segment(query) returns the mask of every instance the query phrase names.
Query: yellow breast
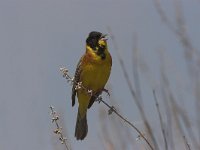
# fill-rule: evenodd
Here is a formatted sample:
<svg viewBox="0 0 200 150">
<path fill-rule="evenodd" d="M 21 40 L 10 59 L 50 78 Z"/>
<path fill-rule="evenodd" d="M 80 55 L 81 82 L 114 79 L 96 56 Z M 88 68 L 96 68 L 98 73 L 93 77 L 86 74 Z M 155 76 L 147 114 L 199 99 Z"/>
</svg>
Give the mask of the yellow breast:
<svg viewBox="0 0 200 150">
<path fill-rule="evenodd" d="M 84 64 L 84 66 L 81 73 L 80 79 L 82 82 L 83 86 L 89 89 L 93 90 L 93 92 L 97 92 L 98 90 L 102 90 L 107 82 L 110 75 L 111 68 L 112 62 L 111 57 L 108 51 L 106 51 L 106 57 L 103 61 L 100 57 L 94 56 L 91 53 L 89 57 L 88 55 L 87 61 Z"/>
<path fill-rule="evenodd" d="M 97 91 L 103 89 L 108 79 L 110 74 L 110 70 L 111 68 L 108 64 L 106 65 L 107 64 L 102 65 L 92 64 L 88 64 L 83 71 L 81 77 L 81 79 L 83 86 L 88 88 L 94 91 Z"/>
</svg>

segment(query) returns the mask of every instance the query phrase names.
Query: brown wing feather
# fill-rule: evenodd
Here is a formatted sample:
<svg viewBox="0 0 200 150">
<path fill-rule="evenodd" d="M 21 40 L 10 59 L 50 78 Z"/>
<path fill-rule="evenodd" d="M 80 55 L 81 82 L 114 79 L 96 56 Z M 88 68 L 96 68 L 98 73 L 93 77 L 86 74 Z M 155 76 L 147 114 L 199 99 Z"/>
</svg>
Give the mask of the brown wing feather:
<svg viewBox="0 0 200 150">
<path fill-rule="evenodd" d="M 81 70 L 82 58 L 83 58 L 82 56 L 78 64 L 75 72 L 73 85 L 72 88 L 72 106 L 76 105 L 75 104 L 76 91 L 75 87 L 76 89 L 76 84 L 78 83 L 80 79 Z"/>
<path fill-rule="evenodd" d="M 97 97 L 98 99 L 98 96 L 103 92 L 101 91 L 99 92 L 98 92 L 90 98 L 90 101 L 88 105 L 88 109 L 91 107 L 96 99 Z"/>
</svg>

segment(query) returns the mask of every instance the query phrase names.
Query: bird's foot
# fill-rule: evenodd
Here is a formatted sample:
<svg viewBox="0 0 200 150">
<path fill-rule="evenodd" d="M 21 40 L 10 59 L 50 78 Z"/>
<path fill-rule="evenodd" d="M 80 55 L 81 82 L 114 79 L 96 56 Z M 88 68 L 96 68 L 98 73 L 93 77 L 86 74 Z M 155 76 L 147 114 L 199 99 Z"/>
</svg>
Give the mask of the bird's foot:
<svg viewBox="0 0 200 150">
<path fill-rule="evenodd" d="M 103 89 L 102 91 L 105 92 L 110 98 L 110 94 L 108 90 L 104 88 Z"/>
</svg>

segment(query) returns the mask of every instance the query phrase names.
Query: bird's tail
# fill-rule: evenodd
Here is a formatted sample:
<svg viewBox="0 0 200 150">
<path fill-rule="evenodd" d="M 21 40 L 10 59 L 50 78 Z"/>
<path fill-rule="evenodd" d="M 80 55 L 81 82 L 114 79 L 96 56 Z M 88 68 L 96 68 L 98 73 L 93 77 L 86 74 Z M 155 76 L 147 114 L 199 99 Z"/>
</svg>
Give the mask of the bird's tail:
<svg viewBox="0 0 200 150">
<path fill-rule="evenodd" d="M 77 140 L 82 140 L 86 137 L 88 130 L 87 119 L 87 115 L 86 114 L 83 116 L 81 116 L 79 111 L 78 110 L 76 125 L 75 132 L 75 136 Z"/>
</svg>

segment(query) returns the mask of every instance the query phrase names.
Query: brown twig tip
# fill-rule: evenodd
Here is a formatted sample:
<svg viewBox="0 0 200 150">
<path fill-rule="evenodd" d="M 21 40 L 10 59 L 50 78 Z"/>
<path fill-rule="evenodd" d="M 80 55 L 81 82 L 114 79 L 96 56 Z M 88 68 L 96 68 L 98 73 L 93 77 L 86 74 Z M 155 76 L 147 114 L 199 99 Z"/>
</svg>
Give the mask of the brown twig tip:
<svg viewBox="0 0 200 150">
<path fill-rule="evenodd" d="M 52 118 L 52 123 L 58 120 L 60 119 L 58 118 L 60 117 L 56 116 Z"/>
<path fill-rule="evenodd" d="M 98 97 L 94 97 L 97 99 L 95 101 L 100 103 L 101 102 L 109 108 L 108 113 L 108 115 L 111 115 L 113 113 L 115 114 L 121 119 L 125 122 L 138 133 L 141 138 L 145 141 L 150 148 L 152 150 L 154 150 L 153 146 L 150 143 L 141 131 L 134 125 L 124 117 L 116 110 L 114 106 L 109 105 L 108 103 L 104 101 L 101 95 L 101 93 Z M 82 89 L 86 91 L 88 95 L 92 96 L 96 96 L 91 94 L 93 94 L 93 92 L 90 88 L 89 90 L 88 88 L 83 86 L 81 82 L 75 82 L 77 81 L 73 80 L 73 76 L 72 78 L 68 73 L 68 70 L 67 69 L 63 67 L 64 68 L 60 68 L 60 71 L 63 73 L 63 77 L 67 79 L 67 81 L 72 82 L 70 83 L 75 83 L 77 87 L 79 88 L 75 90 L 77 90 L 81 88 Z M 109 90 L 103 89 L 102 92 L 106 92 L 110 97 L 110 95 L 108 91 Z"/>
<path fill-rule="evenodd" d="M 81 89 L 82 83 L 83 82 L 78 82 L 76 86 L 75 85 L 75 90 Z"/>
<path fill-rule="evenodd" d="M 63 74 L 63 77 L 66 77 L 67 75 L 68 70 L 66 68 L 62 67 L 61 66 L 60 70 Z"/>
<path fill-rule="evenodd" d="M 53 134 L 54 133 L 59 136 L 59 140 L 62 142 L 60 143 L 65 145 L 65 149 L 68 150 L 70 150 L 68 146 L 66 140 L 67 142 L 67 138 L 63 135 L 62 128 L 59 124 L 58 120 L 59 122 L 59 117 L 55 110 L 54 111 L 54 107 L 52 106 L 49 107 L 51 111 L 52 119 L 51 119 L 53 124 L 54 122 L 56 125 L 56 129 L 53 130 Z"/>
<path fill-rule="evenodd" d="M 70 77 L 70 75 L 68 73 L 68 69 L 64 67 L 62 67 L 61 66 L 60 71 L 63 75 L 63 77 L 67 79 L 67 81 L 73 83 L 74 79 L 74 77 Z"/>
<path fill-rule="evenodd" d="M 57 134 L 61 134 L 62 131 L 60 130 L 63 128 L 58 128 L 54 130 L 54 133 Z"/>
</svg>

